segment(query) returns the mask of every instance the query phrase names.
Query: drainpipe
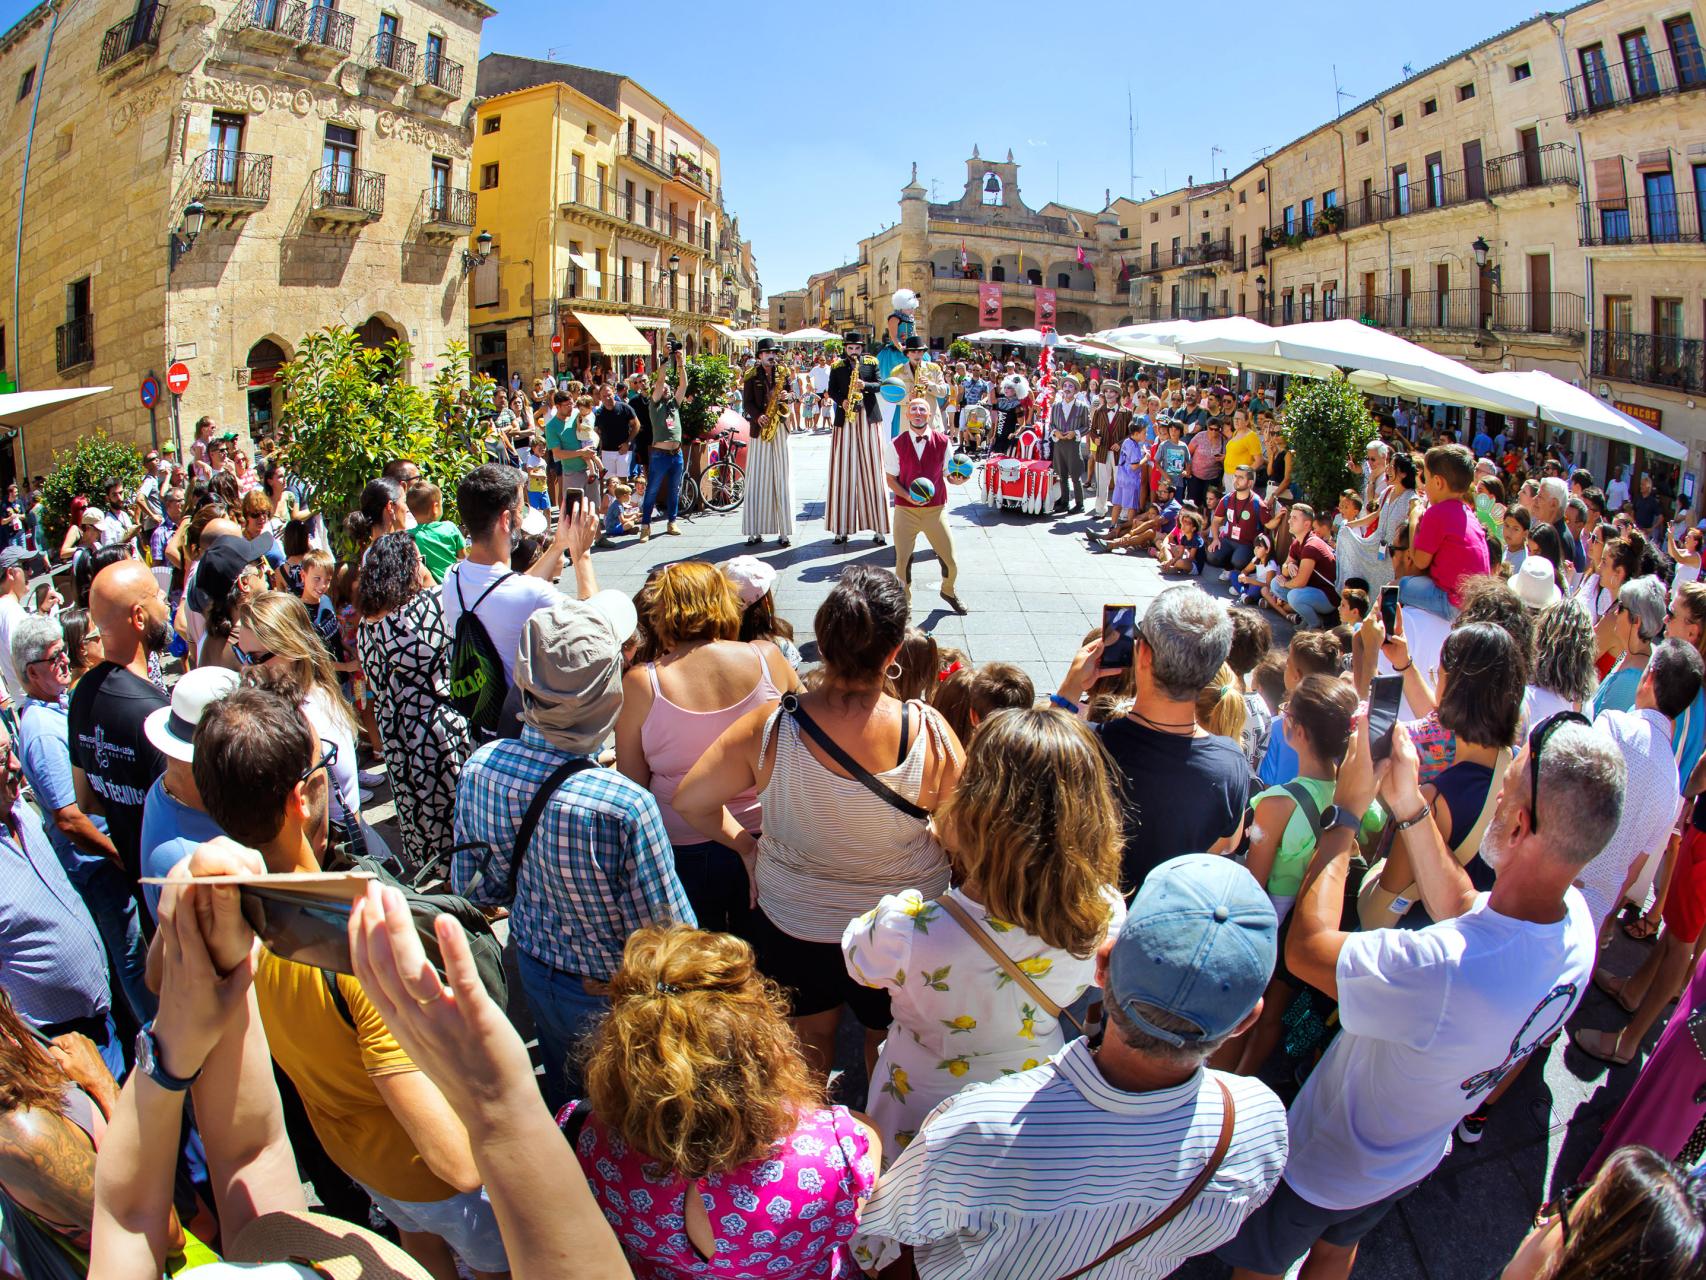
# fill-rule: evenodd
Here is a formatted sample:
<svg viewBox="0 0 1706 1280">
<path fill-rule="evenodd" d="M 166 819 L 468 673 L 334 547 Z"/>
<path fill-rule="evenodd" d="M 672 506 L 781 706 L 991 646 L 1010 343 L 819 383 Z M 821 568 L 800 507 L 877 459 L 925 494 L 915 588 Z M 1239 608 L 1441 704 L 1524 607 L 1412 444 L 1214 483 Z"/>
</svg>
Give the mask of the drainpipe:
<svg viewBox="0 0 1706 1280">
<path fill-rule="evenodd" d="M 48 0 L 52 18 L 36 78 L 21 175 L 14 252 L 13 325 L 13 349 L 18 369 L 18 389 L 22 390 L 22 353 L 20 316 L 21 258 L 27 190 L 34 137 L 43 89 L 47 74 L 53 41 L 62 12 L 52 0 Z M 19 428 L 18 435 L 21 475 L 28 477 L 27 454 L 24 430 Z"/>
<path fill-rule="evenodd" d="M 1382 102 L 1376 100 L 1373 105 L 1381 120 L 1383 175 L 1390 183 L 1392 171 L 1389 161 L 1386 111 Z M 1392 235 L 1388 219 L 1382 219 L 1389 224 L 1382 228 L 1386 247 L 1387 285 L 1387 297 L 1393 294 L 1392 264 Z M 1392 189 L 1388 187 L 1388 197 L 1393 194 Z"/>
</svg>

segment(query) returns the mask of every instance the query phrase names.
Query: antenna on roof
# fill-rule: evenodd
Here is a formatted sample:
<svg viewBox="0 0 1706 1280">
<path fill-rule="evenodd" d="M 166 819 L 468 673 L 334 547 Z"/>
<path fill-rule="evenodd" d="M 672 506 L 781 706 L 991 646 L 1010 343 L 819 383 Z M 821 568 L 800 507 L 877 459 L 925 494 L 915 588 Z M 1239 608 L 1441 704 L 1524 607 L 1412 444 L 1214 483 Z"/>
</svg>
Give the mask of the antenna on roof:
<svg viewBox="0 0 1706 1280">
<path fill-rule="evenodd" d="M 574 46 L 555 46 L 547 49 L 546 54 L 546 60 L 551 61 L 557 61 L 560 54 L 568 52 Z"/>
<path fill-rule="evenodd" d="M 1332 65 L 1335 95 L 1335 116 L 1342 116 L 1344 98 L 1355 96 L 1353 92 L 1342 88 L 1337 75 L 1336 64 Z"/>
<path fill-rule="evenodd" d="M 1413 64 L 1406 62 L 1402 68 L 1405 79 L 1411 78 L 1414 75 Z"/>
<path fill-rule="evenodd" d="M 1130 84 L 1128 80 L 1127 92 L 1128 104 L 1128 187 L 1131 198 L 1135 199 L 1135 183 L 1138 176 L 1135 171 L 1135 136 L 1137 129 L 1137 117 L 1133 106 Z"/>
</svg>

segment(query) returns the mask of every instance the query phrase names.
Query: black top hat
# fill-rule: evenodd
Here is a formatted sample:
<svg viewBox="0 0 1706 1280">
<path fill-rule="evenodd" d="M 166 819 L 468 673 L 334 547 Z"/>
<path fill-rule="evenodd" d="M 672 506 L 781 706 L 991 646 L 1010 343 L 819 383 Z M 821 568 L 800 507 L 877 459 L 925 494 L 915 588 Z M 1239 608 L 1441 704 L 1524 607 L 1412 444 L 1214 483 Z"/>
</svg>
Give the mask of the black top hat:
<svg viewBox="0 0 1706 1280">
<path fill-rule="evenodd" d="M 903 350 L 907 352 L 927 350 L 926 342 L 919 336 L 914 334 L 906 337 L 903 343 Z"/>
<path fill-rule="evenodd" d="M 850 344 L 857 343 L 863 345 L 865 338 L 861 332 L 849 330 L 843 333 L 843 344 Z"/>
<path fill-rule="evenodd" d="M 763 337 L 758 340 L 755 349 L 755 354 L 762 354 L 779 350 L 778 344 L 775 339 L 768 337 Z"/>
</svg>

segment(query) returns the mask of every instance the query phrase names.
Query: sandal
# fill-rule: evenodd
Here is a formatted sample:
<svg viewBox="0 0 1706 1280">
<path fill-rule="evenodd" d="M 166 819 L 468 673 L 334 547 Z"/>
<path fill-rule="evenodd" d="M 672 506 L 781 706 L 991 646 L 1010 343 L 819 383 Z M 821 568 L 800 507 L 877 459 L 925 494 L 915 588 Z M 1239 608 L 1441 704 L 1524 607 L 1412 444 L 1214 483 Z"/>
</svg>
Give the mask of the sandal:
<svg viewBox="0 0 1706 1280">
<path fill-rule="evenodd" d="M 1616 977 L 1596 968 L 1592 977 L 1593 985 L 1627 1015 L 1633 1015 L 1636 1008 L 1628 1003 L 1623 994 L 1629 979 Z"/>
<path fill-rule="evenodd" d="M 1628 1066 L 1634 1059 L 1634 1054 L 1624 1057 L 1616 1057 L 1615 1050 L 1619 1037 L 1609 1032 L 1587 1029 L 1579 1029 L 1572 1034 L 1572 1042 L 1580 1051 L 1589 1057 L 1616 1067 Z M 1605 1036 L 1611 1036 L 1611 1048 L 1608 1052 L 1602 1048 Z"/>
<path fill-rule="evenodd" d="M 1621 922 L 1622 931 L 1631 939 L 1641 941 L 1653 937 L 1659 930 L 1660 922 L 1645 915 Z"/>
</svg>

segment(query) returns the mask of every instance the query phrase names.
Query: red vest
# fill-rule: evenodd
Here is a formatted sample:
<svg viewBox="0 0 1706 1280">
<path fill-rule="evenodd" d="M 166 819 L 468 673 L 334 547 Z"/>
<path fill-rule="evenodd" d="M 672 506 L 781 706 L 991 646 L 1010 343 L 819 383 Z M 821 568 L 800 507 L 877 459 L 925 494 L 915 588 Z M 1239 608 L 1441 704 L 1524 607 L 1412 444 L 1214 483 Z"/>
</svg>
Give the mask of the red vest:
<svg viewBox="0 0 1706 1280">
<path fill-rule="evenodd" d="M 909 490 L 913 480 L 920 477 L 928 478 L 935 486 L 935 496 L 924 506 L 940 506 L 946 503 L 946 484 L 944 470 L 948 449 L 948 438 L 941 432 L 932 432 L 927 435 L 922 457 L 912 443 L 910 429 L 904 429 L 893 442 L 899 464 L 898 480 L 903 490 Z"/>
</svg>

